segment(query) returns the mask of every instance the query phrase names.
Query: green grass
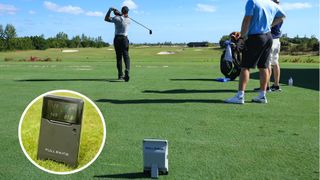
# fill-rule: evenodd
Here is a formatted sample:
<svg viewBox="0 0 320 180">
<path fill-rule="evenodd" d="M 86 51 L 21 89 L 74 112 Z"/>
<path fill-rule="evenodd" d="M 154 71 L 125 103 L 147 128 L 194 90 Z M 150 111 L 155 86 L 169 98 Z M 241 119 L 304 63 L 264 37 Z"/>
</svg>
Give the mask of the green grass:
<svg viewBox="0 0 320 180">
<path fill-rule="evenodd" d="M 299 55 L 293 56 L 287 55 L 283 55 L 281 59 L 282 62 L 297 63 L 319 63 L 319 55 L 317 56 L 311 54 L 309 55 L 301 55 L 297 56 Z"/>
<path fill-rule="evenodd" d="M 183 61 L 181 62 L 210 62 L 214 60 L 217 61 L 220 57 L 221 53 L 219 48 L 199 48 L 191 49 L 193 48 L 175 47 L 145 47 L 137 47 L 131 48 L 130 54 L 132 59 L 136 62 L 156 62 L 171 61 L 173 58 L 175 62 Z M 34 50 L 26 51 L 16 51 L 10 52 L 0 53 L 0 62 L 5 60 L 5 58 L 11 59 L 13 61 L 18 61 L 22 59 L 30 59 L 31 56 L 40 58 L 44 59 L 47 58 L 51 58 L 53 62 L 57 60 L 55 59 L 60 59 L 64 62 L 114 62 L 114 51 L 112 46 L 108 48 L 95 49 L 89 48 L 79 48 L 79 53 L 63 53 L 61 49 L 49 49 L 45 51 L 38 51 Z M 295 56 L 287 55 L 281 55 L 280 62 L 291 63 L 319 63 L 319 55 L 308 54 L 306 55 Z M 173 51 L 178 53 L 172 57 L 162 56 L 156 54 L 161 51 Z M 154 59 L 156 56 L 156 60 Z"/>
<path fill-rule="evenodd" d="M 199 50 L 179 47 L 165 47 L 161 48 L 131 48 L 132 74 L 130 83 L 117 83 L 112 80 L 117 77 L 114 52 L 106 49 L 80 49 L 79 54 L 61 54 L 58 50 L 18 52 L 14 53 L 0 53 L 0 59 L 12 55 L 16 57 L 41 56 L 60 57 L 62 62 L 0 62 L 0 95 L 2 102 L 0 106 L 1 114 L 5 114 L 1 120 L 0 133 L 1 141 L 0 152 L 2 152 L 0 167 L 0 176 L 9 179 L 29 178 L 34 179 L 83 179 L 112 178 L 116 179 L 129 177 L 142 178 L 142 139 L 147 138 L 163 138 L 169 140 L 169 176 L 161 176 L 161 179 L 316 179 L 319 175 L 319 69 L 318 63 L 280 63 L 283 69 L 282 92 L 268 94 L 269 104 L 263 105 L 248 102 L 257 94 L 250 91 L 246 93 L 246 104 L 242 106 L 225 104 L 222 102 L 235 94 L 238 82 L 219 83 L 212 80 L 222 76 L 219 69 L 219 59 L 221 51 L 208 48 Z M 95 101 L 105 117 L 107 129 L 107 138 L 106 145 L 97 161 L 80 173 L 61 177 L 48 174 L 39 170 L 28 161 L 19 147 L 17 129 L 20 117 L 27 104 L 41 93 L 57 89 L 67 89 L 80 92 Z M 258 86 L 256 69 L 248 86 L 248 91 Z M 156 54 L 161 51 L 177 51 L 176 55 L 161 56 Z M 289 76 L 293 77 L 295 86 L 289 87 L 285 85 Z"/>
<path fill-rule="evenodd" d="M 40 130 L 40 126 L 41 112 L 42 107 L 43 99 L 40 99 L 34 103 L 27 112 L 24 118 L 23 122 L 21 126 L 21 140 L 24 147 L 30 158 L 36 163 L 40 166 L 48 170 L 59 172 L 67 172 L 81 168 L 87 164 L 95 157 L 99 150 L 102 144 L 103 140 L 103 135 L 104 131 L 102 121 L 98 113 L 92 104 L 83 98 L 85 103 L 83 115 L 83 120 L 81 138 L 80 151 L 78 160 L 80 164 L 75 168 L 71 167 L 64 164 L 55 162 L 50 160 L 37 160 L 38 138 Z M 73 94 L 67 93 L 57 93 L 54 95 L 59 95 L 68 97 L 72 97 L 81 98 Z"/>
</svg>

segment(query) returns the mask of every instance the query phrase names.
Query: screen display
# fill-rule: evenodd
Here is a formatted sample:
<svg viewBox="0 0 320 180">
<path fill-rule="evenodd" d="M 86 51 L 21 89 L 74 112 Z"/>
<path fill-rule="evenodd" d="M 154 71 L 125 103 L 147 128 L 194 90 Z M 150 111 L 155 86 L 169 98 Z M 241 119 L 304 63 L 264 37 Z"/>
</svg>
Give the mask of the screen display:
<svg viewBox="0 0 320 180">
<path fill-rule="evenodd" d="M 49 120 L 61 121 L 69 123 L 77 123 L 77 118 L 78 104 L 65 102 L 51 100 L 49 98 L 47 102 L 47 107 L 43 117 Z"/>
</svg>

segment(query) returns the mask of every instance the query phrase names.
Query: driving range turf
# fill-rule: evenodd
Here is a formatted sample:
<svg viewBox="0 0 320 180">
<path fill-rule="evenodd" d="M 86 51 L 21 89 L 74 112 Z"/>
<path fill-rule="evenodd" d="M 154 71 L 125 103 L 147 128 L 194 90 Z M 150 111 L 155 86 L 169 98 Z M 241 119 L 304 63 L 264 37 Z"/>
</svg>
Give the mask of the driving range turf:
<svg viewBox="0 0 320 180">
<path fill-rule="evenodd" d="M 1 140 L 0 179 L 88 179 L 109 178 L 113 179 L 144 178 L 142 163 L 142 139 L 147 138 L 160 138 L 169 140 L 169 175 L 159 177 L 163 179 L 318 179 L 319 174 L 319 56 L 307 57 L 298 57 L 302 60 L 313 58 L 317 63 L 310 64 L 302 63 L 282 63 L 282 93 L 268 93 L 268 104 L 254 104 L 249 101 L 258 94 L 251 90 L 259 85 L 257 70 L 253 71 L 246 95 L 246 104 L 242 105 L 223 104 L 223 100 L 233 96 L 236 92 L 238 81 L 219 83 L 212 79 L 222 77 L 219 68 L 221 50 L 209 48 L 158 47 L 154 48 L 137 47 L 130 50 L 132 61 L 131 81 L 127 83 L 115 81 L 117 76 L 112 48 L 94 49 L 80 49 L 79 53 L 64 54 L 58 49 L 51 49 L 44 51 L 28 51 L 0 53 L 0 94 L 1 100 L 0 107 L 1 115 L 0 134 Z M 25 157 L 20 147 L 18 137 L 18 127 L 20 116 L 28 104 L 40 94 L 57 89 L 73 90 L 84 94 L 97 104 L 105 118 L 107 129 L 107 138 L 105 147 L 98 159 L 84 171 L 66 176 L 51 175 L 38 169 Z M 54 59 L 61 58 L 62 62 L 19 62 L 17 60 L 31 56 Z M 162 51 L 172 51 L 177 53 L 172 55 L 156 55 Z M 291 87 L 285 85 L 291 75 L 295 85 Z M 4 57 L 13 58 L 12 62 L 3 61 Z M 292 58 L 288 56 L 282 58 Z"/>
</svg>

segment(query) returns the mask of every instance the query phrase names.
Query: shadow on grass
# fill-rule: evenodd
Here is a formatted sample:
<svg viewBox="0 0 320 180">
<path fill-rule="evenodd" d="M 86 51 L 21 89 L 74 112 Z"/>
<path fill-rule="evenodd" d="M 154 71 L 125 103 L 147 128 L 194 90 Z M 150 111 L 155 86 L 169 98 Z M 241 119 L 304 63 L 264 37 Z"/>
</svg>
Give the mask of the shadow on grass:
<svg viewBox="0 0 320 180">
<path fill-rule="evenodd" d="M 282 68 L 281 70 L 280 83 L 285 84 L 289 83 L 288 82 L 288 80 L 291 76 L 293 79 L 293 85 L 299 87 L 314 90 L 319 91 L 319 69 L 292 69 Z M 251 76 L 252 79 L 259 79 L 259 74 L 257 71 L 256 73 L 252 73 Z M 273 82 L 273 77 L 271 77 L 271 82 Z"/>
<path fill-rule="evenodd" d="M 146 90 L 142 92 L 145 93 L 150 93 L 167 94 L 180 94 L 197 93 L 228 93 L 228 92 L 232 93 L 236 93 L 238 91 L 234 90 L 195 90 L 179 89 L 175 89 L 173 90 L 166 90 L 162 91 L 154 90 Z"/>
<path fill-rule="evenodd" d="M 100 82 L 125 82 L 120 80 L 114 79 L 24 79 L 22 80 L 17 80 L 15 81 L 22 82 L 65 82 L 63 81 L 67 82 L 72 81 L 76 82 L 79 81 L 83 81 Z"/>
<path fill-rule="evenodd" d="M 100 100 L 96 100 L 96 102 L 106 103 L 119 104 L 170 104 L 189 103 L 223 103 L 224 105 L 224 101 L 223 100 L 219 100 L 201 99 L 146 99 L 128 100 L 123 100 L 105 99 L 98 99 Z"/>
<path fill-rule="evenodd" d="M 166 90 L 162 91 L 154 90 L 146 90 L 142 92 L 145 93 L 149 93 L 166 94 L 180 94 L 203 93 L 235 93 L 239 92 L 235 89 L 233 90 L 223 89 L 207 90 L 195 90 L 179 89 L 175 89 L 173 90 Z M 255 91 L 250 90 L 246 90 L 247 93 L 253 92 Z"/>
<path fill-rule="evenodd" d="M 139 173 L 129 173 L 119 174 L 103 175 L 95 175 L 94 178 L 104 178 L 119 179 L 139 179 L 146 178 L 150 179 L 150 175 L 149 177 L 148 175 L 141 172 L 137 172 Z"/>
<path fill-rule="evenodd" d="M 215 80 L 215 78 L 206 79 L 202 78 L 197 78 L 193 79 L 189 78 L 191 79 L 169 79 L 172 81 L 197 81 L 212 82 L 219 82 Z M 235 80 L 233 81 L 237 81 L 239 80 Z"/>
</svg>

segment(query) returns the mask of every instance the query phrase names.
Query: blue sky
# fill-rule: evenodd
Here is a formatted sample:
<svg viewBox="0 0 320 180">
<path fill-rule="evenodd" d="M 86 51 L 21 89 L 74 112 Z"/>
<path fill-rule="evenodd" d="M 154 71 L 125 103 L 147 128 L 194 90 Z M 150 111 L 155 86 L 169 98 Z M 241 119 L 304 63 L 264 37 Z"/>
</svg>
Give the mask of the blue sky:
<svg viewBox="0 0 320 180">
<path fill-rule="evenodd" d="M 9 23 L 14 25 L 17 30 L 18 36 L 45 35 L 45 37 L 51 37 L 62 31 L 66 33 L 70 36 L 85 34 L 93 37 L 102 36 L 105 41 L 111 43 L 114 35 L 114 28 L 113 24 L 104 22 L 104 16 L 108 9 L 113 6 L 119 9 L 125 4 L 131 8 L 129 15 L 134 19 L 140 22 L 153 30 L 153 36 L 148 35 L 148 31 L 133 23 L 131 24 L 129 32 L 129 38 L 133 43 L 156 42 L 162 42 L 166 41 L 177 42 L 203 41 L 218 42 L 221 36 L 229 33 L 233 31 L 239 31 L 244 13 L 244 7 L 247 0 L 105 0 L 92 0 L 88 1 L 68 0 L 0 0 L 0 24 L 5 25 Z M 314 35 L 319 38 L 319 0 L 280 0 L 281 4 L 287 15 L 282 31 L 292 37 L 297 35 L 302 36 L 309 36 Z"/>
</svg>

